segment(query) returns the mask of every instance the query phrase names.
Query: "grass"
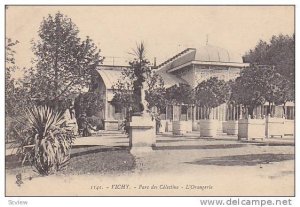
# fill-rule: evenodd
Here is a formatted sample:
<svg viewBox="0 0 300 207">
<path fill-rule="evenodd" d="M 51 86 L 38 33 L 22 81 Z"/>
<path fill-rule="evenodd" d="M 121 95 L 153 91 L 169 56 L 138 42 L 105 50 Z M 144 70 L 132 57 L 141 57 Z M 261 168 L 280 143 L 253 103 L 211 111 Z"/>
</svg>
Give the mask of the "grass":
<svg viewBox="0 0 300 207">
<path fill-rule="evenodd" d="M 86 147 L 82 146 L 84 147 L 79 147 L 72 149 L 72 153 L 70 163 L 67 169 L 61 173 L 68 174 L 92 174 L 96 173 L 105 174 L 117 174 L 129 172 L 135 169 L 135 159 L 133 155 L 131 155 L 128 148 L 124 147 L 104 148 L 100 146 L 92 146 Z"/>
<path fill-rule="evenodd" d="M 58 174 L 63 175 L 69 175 L 92 174 L 98 173 L 103 174 L 108 174 L 112 175 L 116 174 L 120 174 L 133 171 L 135 168 L 135 160 L 134 156 L 130 154 L 128 147 L 117 147 L 109 148 L 101 146 L 77 146 L 72 148 L 71 155 L 70 164 L 63 170 L 58 172 Z M 6 156 L 6 172 L 10 174 L 16 174 L 22 172 L 28 172 L 32 171 L 32 170 L 28 162 L 25 166 L 21 167 L 21 163 L 16 155 Z"/>
</svg>

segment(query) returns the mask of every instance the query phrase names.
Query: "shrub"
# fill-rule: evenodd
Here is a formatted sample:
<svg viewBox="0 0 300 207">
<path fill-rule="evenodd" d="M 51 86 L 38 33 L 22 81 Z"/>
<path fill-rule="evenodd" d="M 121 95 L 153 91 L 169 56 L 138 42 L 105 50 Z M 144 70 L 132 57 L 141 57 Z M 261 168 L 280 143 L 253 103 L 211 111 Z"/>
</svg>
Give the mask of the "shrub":
<svg viewBox="0 0 300 207">
<path fill-rule="evenodd" d="M 72 132 L 67 130 L 65 125 L 65 121 L 63 117 L 62 113 L 56 112 L 50 108 L 46 106 L 41 106 L 37 107 L 35 106 L 32 108 L 26 110 L 26 114 L 23 120 L 23 124 L 27 126 L 27 132 L 23 134 L 23 138 L 20 146 L 19 151 L 23 157 L 23 161 L 28 160 L 35 169 L 42 175 L 47 175 L 57 171 L 61 169 L 68 164 L 70 157 L 70 151 L 74 136 Z M 33 145 L 28 151 L 24 149 L 31 146 L 29 145 Z"/>
</svg>

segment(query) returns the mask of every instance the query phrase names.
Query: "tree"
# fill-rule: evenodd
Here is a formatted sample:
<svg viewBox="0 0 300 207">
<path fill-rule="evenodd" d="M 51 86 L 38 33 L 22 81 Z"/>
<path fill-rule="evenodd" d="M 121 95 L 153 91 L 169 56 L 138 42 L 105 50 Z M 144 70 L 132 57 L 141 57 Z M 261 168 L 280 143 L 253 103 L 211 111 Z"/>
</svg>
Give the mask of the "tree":
<svg viewBox="0 0 300 207">
<path fill-rule="evenodd" d="M 72 21 L 71 19 L 58 12 L 54 16 L 50 15 L 46 18 L 43 19 L 38 32 L 39 38 L 36 42 L 33 42 L 33 51 L 36 57 L 34 61 L 36 69 L 34 76 L 31 81 L 32 82 L 32 86 L 31 90 L 34 95 L 34 99 L 57 103 L 60 99 L 63 101 L 69 99 L 69 97 L 77 93 L 85 87 L 89 87 L 92 72 L 98 65 L 102 63 L 103 59 L 100 55 L 100 51 L 89 37 L 84 40 L 82 40 L 78 37 L 79 31 L 76 25 Z"/>
<path fill-rule="evenodd" d="M 130 68 L 124 68 L 122 72 L 122 78 L 116 81 L 118 82 L 112 86 L 113 90 L 114 96 L 112 100 L 112 104 L 119 107 L 125 108 L 126 116 L 127 118 L 132 115 L 131 114 L 134 103 L 133 82 L 132 78 L 133 78 L 132 72 Z"/>
<path fill-rule="evenodd" d="M 284 76 L 279 73 L 273 68 L 268 67 L 264 66 L 266 67 L 260 69 L 264 71 L 263 72 L 265 81 L 264 85 L 265 85 L 262 89 L 262 93 L 264 93 L 265 98 L 269 105 L 268 104 L 268 109 L 267 113 L 269 114 L 273 113 L 271 111 L 271 105 L 279 105 L 283 104 L 284 113 L 285 115 L 285 105 L 287 101 L 292 101 L 294 100 L 293 95 L 293 91 L 294 93 L 293 87 L 287 77 Z"/>
<path fill-rule="evenodd" d="M 215 77 L 211 77 L 211 78 L 198 84 L 196 88 L 195 89 L 195 104 L 204 108 L 206 112 L 205 115 L 207 120 L 208 119 L 210 118 L 211 109 L 219 106 L 224 103 L 225 103 L 229 100 L 230 96 L 230 88 L 228 83 L 227 83 L 223 80 L 219 80 L 219 79 Z"/>
<path fill-rule="evenodd" d="M 181 84 L 177 85 L 176 84 L 166 89 L 166 100 L 168 104 L 175 105 L 180 105 L 181 109 L 180 107 L 181 112 L 180 114 L 185 113 L 183 114 L 187 113 L 188 106 L 193 104 L 193 91 L 191 87 L 187 84 L 179 83 Z"/>
<path fill-rule="evenodd" d="M 285 105 L 287 101 L 294 101 L 295 81 L 295 35 L 290 36 L 281 34 L 277 36 L 273 36 L 269 43 L 261 40 L 256 46 L 255 49 L 249 51 L 244 57 L 244 61 L 251 63 L 253 69 L 253 73 L 252 75 L 261 77 L 254 77 L 257 79 L 261 79 L 260 87 L 256 87 L 256 96 L 258 96 L 258 93 L 263 94 L 264 97 L 269 104 L 268 110 L 267 114 L 271 113 L 271 104 L 275 104 L 278 105 L 283 104 L 284 112 L 285 114 Z M 259 72 L 255 67 L 263 69 Z"/>
<path fill-rule="evenodd" d="M 271 105 L 275 104 L 278 105 L 283 104 L 285 107 L 286 101 L 293 101 L 293 91 L 288 78 L 278 73 L 273 67 L 265 66 L 257 66 L 245 69 L 232 85 L 232 100 L 236 101 L 237 103 L 242 104 L 247 108 L 250 115 L 253 116 L 253 109 L 258 106 L 264 104 L 268 101 L 268 109 L 267 113 L 270 114 L 271 112 Z"/>
<path fill-rule="evenodd" d="M 112 102 L 115 105 L 121 106 L 127 109 L 134 107 L 137 98 L 135 98 L 136 94 L 134 92 L 134 81 L 130 79 L 132 76 L 132 72 L 130 68 L 125 68 L 122 72 L 122 78 L 118 80 L 116 84 L 113 85 L 114 95 Z M 147 108 L 150 109 L 153 107 L 157 107 L 158 110 L 162 109 L 166 105 L 165 92 L 164 84 L 163 80 L 160 75 L 159 75 L 153 71 L 147 70 L 145 81 L 147 85 L 147 89 L 145 92 L 145 98 L 147 102 Z"/>
<path fill-rule="evenodd" d="M 269 43 L 261 40 L 259 42 L 254 49 L 247 52 L 244 57 L 244 61 L 252 64 L 253 65 L 264 65 L 275 66 L 276 71 L 287 78 L 294 84 L 295 78 L 295 35 L 290 36 L 281 34 L 277 36 L 273 36 Z"/>
<path fill-rule="evenodd" d="M 157 74 L 151 70 L 150 62 L 146 58 L 146 52 L 145 47 L 142 41 L 132 53 L 135 57 L 134 60 L 129 63 L 130 66 L 122 70 L 122 78 L 118 80 L 116 84 L 113 85 L 114 96 L 112 102 L 116 106 L 125 108 L 126 116 L 126 121 L 131 121 L 131 116 L 135 113 L 139 114 L 144 111 L 148 112 L 156 122 L 157 128 L 160 124 L 160 118 L 159 116 L 163 107 L 165 107 L 165 91 L 163 79 Z M 143 98 L 147 101 L 147 106 L 143 105 L 144 100 L 142 100 Z M 157 110 L 154 113 L 151 109 L 155 106 Z M 146 96 L 142 97 L 143 91 L 141 90 L 145 90 L 145 95 Z M 146 106 L 148 109 L 144 110 Z M 127 129 L 125 126 L 125 130 Z"/>
<path fill-rule="evenodd" d="M 93 116 L 94 115 L 98 112 L 102 110 L 104 106 L 103 97 L 103 95 L 97 92 L 85 92 L 87 93 L 82 93 L 80 94 L 75 98 L 74 105 L 76 116 L 76 118 L 80 116 L 83 112 L 84 113 L 89 117 Z"/>
<path fill-rule="evenodd" d="M 149 72 L 147 75 L 147 79 L 146 79 L 148 87 L 146 91 L 145 92 L 145 98 L 148 103 L 148 104 L 147 108 L 150 109 L 154 107 L 156 107 L 157 114 L 160 115 L 162 110 L 166 107 L 166 101 L 167 103 L 166 96 L 166 90 L 164 86 L 164 82 L 161 76 L 156 73 L 153 71 L 149 71 Z"/>
<path fill-rule="evenodd" d="M 15 115 L 16 112 L 15 107 L 17 97 L 15 91 L 15 80 L 12 76 L 12 73 L 18 68 L 15 64 L 15 58 L 14 56 L 16 52 L 15 53 L 14 47 L 19 43 L 18 41 L 14 41 L 7 37 L 6 42 L 5 49 L 6 53 L 5 58 L 5 104 L 5 115 L 7 116 L 11 116 Z"/>
<path fill-rule="evenodd" d="M 166 99 L 168 100 L 169 104 L 176 104 L 180 105 L 185 104 L 189 105 L 193 103 L 193 95 L 192 88 L 187 84 L 180 83 L 179 85 L 174 85 L 169 88 L 166 89 Z"/>
<path fill-rule="evenodd" d="M 145 56 L 146 52 L 145 47 L 143 42 L 139 43 L 135 49 L 134 49 L 132 54 L 135 56 L 133 61 L 129 62 L 130 66 L 122 71 L 122 77 L 113 87 L 114 93 L 113 104 L 120 104 L 127 108 L 130 111 L 134 113 L 139 113 L 144 111 L 145 107 L 142 103 L 142 89 L 149 91 L 145 93 L 150 95 L 149 89 L 153 91 L 154 87 L 159 85 L 158 80 L 153 80 L 159 76 L 153 74 L 151 70 L 150 63 Z M 145 89 L 146 84 L 152 88 Z M 145 97 L 145 99 L 151 100 L 150 99 Z"/>
<path fill-rule="evenodd" d="M 260 67 L 253 67 L 251 68 L 247 68 L 242 71 L 241 76 L 237 78 L 235 82 L 232 86 L 232 98 L 237 104 L 241 104 L 245 106 L 248 110 L 248 112 L 253 118 L 253 112 L 254 108 L 265 103 L 266 102 L 265 93 L 264 91 L 267 80 L 265 79 L 267 74 L 264 70 L 260 69 L 258 68 Z"/>
<path fill-rule="evenodd" d="M 274 97 L 276 97 L 274 101 L 275 105 L 282 105 L 283 109 L 283 113 L 285 117 L 286 113 L 285 107 L 287 102 L 290 101 L 294 102 L 295 101 L 295 97 L 294 92 L 295 94 L 294 88 L 290 81 L 286 77 L 282 76 L 278 81 L 278 90 L 275 92 Z"/>
</svg>

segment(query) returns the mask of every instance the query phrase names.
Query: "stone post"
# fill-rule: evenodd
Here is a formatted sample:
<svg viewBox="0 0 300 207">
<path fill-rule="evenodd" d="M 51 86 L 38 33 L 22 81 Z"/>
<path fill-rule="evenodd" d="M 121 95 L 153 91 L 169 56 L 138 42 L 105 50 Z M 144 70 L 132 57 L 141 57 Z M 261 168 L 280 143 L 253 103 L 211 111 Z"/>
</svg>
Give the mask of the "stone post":
<svg viewBox="0 0 300 207">
<path fill-rule="evenodd" d="M 131 150 L 129 151 L 133 154 L 143 153 L 152 151 L 152 146 L 154 146 L 156 141 L 155 139 L 156 135 L 155 130 L 155 121 L 147 111 L 146 109 L 147 105 L 145 98 L 145 91 L 146 87 L 144 83 L 143 85 L 143 89 L 141 91 L 141 103 L 143 106 L 143 111 L 141 111 L 140 115 L 136 115 L 132 116 L 132 120 L 128 123 L 129 131 L 129 143 Z"/>
</svg>

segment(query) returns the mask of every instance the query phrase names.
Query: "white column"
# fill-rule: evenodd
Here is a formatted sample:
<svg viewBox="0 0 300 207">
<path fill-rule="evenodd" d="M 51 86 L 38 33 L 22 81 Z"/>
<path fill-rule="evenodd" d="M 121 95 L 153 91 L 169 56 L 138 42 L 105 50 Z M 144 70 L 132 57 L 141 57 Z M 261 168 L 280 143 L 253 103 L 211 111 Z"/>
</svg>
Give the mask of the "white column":
<svg viewBox="0 0 300 207">
<path fill-rule="evenodd" d="M 233 120 L 235 121 L 236 120 L 235 115 L 236 109 L 236 105 L 234 105 L 233 110 Z"/>
</svg>

